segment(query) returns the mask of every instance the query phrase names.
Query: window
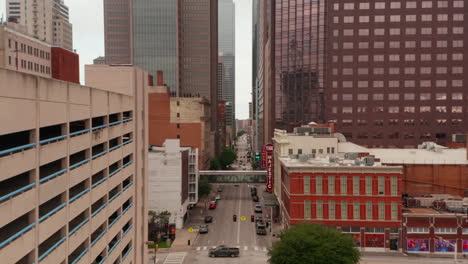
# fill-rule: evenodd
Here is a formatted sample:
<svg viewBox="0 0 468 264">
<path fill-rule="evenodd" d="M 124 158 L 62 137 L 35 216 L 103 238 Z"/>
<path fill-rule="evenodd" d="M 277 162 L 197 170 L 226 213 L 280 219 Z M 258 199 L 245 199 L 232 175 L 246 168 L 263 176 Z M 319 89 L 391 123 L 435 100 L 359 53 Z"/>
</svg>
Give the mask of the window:
<svg viewBox="0 0 468 264">
<path fill-rule="evenodd" d="M 348 210 L 347 210 L 348 208 L 347 201 L 343 200 L 342 202 L 341 200 L 341 219 L 346 219 L 348 218 L 347 214 Z"/>
<path fill-rule="evenodd" d="M 301 155 L 302 153 L 302 149 L 298 149 L 298 154 Z"/>
<path fill-rule="evenodd" d="M 376 10 L 377 9 L 385 9 L 385 4 L 387 3 L 383 2 L 376 2 L 374 6 Z"/>
<path fill-rule="evenodd" d="M 397 187 L 398 189 L 397 183 L 398 185 L 398 180 L 396 176 L 392 176 L 391 179 L 391 195 L 393 196 L 397 196 L 398 192 L 397 194 Z"/>
<path fill-rule="evenodd" d="M 353 176 L 353 194 L 355 195 L 359 195 L 360 193 L 360 181 L 359 176 Z"/>
<path fill-rule="evenodd" d="M 385 189 L 385 180 L 384 176 L 379 176 L 378 179 L 378 194 L 380 195 L 384 195 Z"/>
<path fill-rule="evenodd" d="M 407 229 L 407 233 L 429 233 L 429 228 L 425 227 L 408 227 Z"/>
<path fill-rule="evenodd" d="M 366 201 L 366 219 L 371 220 L 373 218 L 373 214 L 372 201 Z"/>
<path fill-rule="evenodd" d="M 370 176 L 366 176 L 365 180 L 366 186 L 365 185 L 366 195 L 371 195 L 372 193 L 372 177 Z"/>
<path fill-rule="evenodd" d="M 344 9 L 347 10 L 353 10 L 354 8 L 354 3 L 345 3 L 344 5 Z"/>
<path fill-rule="evenodd" d="M 304 192 L 305 194 L 309 194 L 310 192 L 310 176 L 304 176 Z"/>
<path fill-rule="evenodd" d="M 340 185 L 341 194 L 345 195 L 346 193 L 347 195 L 347 178 L 346 176 L 342 176 L 340 177 L 340 181 L 341 187 Z"/>
<path fill-rule="evenodd" d="M 354 201 L 353 204 L 353 217 L 356 221 L 356 219 L 360 219 L 360 206 L 359 201 Z"/>
<path fill-rule="evenodd" d="M 417 6 L 415 1 L 407 1 L 406 4 L 406 8 L 410 9 L 411 8 L 416 8 Z"/>
<path fill-rule="evenodd" d="M 316 216 L 318 219 L 322 219 L 323 217 L 323 202 L 321 200 L 317 200 L 316 212 Z"/>
<path fill-rule="evenodd" d="M 393 201 L 392 200 L 391 207 L 391 220 L 397 220 L 398 214 L 398 206 L 397 202 Z"/>
<path fill-rule="evenodd" d="M 328 219 L 335 219 L 335 201 L 329 201 L 329 215 Z"/>
<path fill-rule="evenodd" d="M 289 155 L 293 155 L 293 149 L 288 149 L 288 153 Z"/>
<path fill-rule="evenodd" d="M 311 209 L 310 200 L 305 200 L 304 203 L 304 218 L 306 219 L 310 219 L 311 217 Z"/>
<path fill-rule="evenodd" d="M 335 194 L 335 177 L 333 176 L 329 176 L 328 179 L 328 194 L 333 194 L 331 195 Z"/>
<path fill-rule="evenodd" d="M 435 228 L 435 233 L 450 234 L 456 234 L 457 232 L 457 228 Z"/>
<path fill-rule="evenodd" d="M 316 194 L 322 194 L 322 176 L 316 176 Z"/>
<path fill-rule="evenodd" d="M 378 206 L 378 214 L 379 220 L 384 220 L 385 218 L 385 205 L 384 201 L 379 201 Z"/>
</svg>

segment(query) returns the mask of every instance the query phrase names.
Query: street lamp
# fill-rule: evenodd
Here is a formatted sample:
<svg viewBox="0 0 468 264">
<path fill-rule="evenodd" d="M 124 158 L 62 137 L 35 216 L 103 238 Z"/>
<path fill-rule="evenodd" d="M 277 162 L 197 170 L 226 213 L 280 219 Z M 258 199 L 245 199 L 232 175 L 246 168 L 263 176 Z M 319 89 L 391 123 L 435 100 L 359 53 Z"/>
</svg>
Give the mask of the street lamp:
<svg viewBox="0 0 468 264">
<path fill-rule="evenodd" d="M 446 240 L 439 236 L 439 238 L 438 236 L 439 241 L 443 241 L 447 242 L 450 246 L 454 247 L 454 263 L 455 263 L 459 262 L 457 260 L 458 249 L 457 242 L 456 240 L 455 244 L 451 243 L 450 241 Z"/>
</svg>

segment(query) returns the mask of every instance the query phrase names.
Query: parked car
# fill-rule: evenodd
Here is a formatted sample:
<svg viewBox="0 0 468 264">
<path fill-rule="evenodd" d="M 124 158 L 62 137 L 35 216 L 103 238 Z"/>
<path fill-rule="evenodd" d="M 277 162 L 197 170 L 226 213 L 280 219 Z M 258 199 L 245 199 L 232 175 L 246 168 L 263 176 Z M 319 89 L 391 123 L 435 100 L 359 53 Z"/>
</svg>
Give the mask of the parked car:
<svg viewBox="0 0 468 264">
<path fill-rule="evenodd" d="M 212 203 L 214 202 L 210 203 L 209 208 L 210 209 L 216 209 L 217 205 L 216 207 L 216 203 Z"/>
<path fill-rule="evenodd" d="M 221 196 L 220 195 L 216 195 L 215 199 L 216 201 L 221 199 Z"/>
<path fill-rule="evenodd" d="M 224 190 L 222 188 L 218 188 L 217 191 L 218 192 L 222 192 Z"/>
<path fill-rule="evenodd" d="M 199 233 L 201 234 L 205 234 L 208 233 L 208 225 L 200 225 L 199 229 Z"/>
<path fill-rule="evenodd" d="M 259 200 L 258 196 L 254 195 L 253 197 L 252 195 L 252 199 L 254 202 L 258 202 Z"/>
<path fill-rule="evenodd" d="M 262 213 L 262 206 L 260 205 L 255 205 L 255 213 Z"/>
<path fill-rule="evenodd" d="M 239 248 L 232 247 L 228 247 L 224 245 L 222 245 L 210 250 L 209 251 L 209 257 L 239 257 L 240 253 L 240 252 Z"/>
<path fill-rule="evenodd" d="M 204 221 L 206 223 L 212 223 L 213 219 L 213 217 L 211 216 L 205 216 Z"/>
<path fill-rule="evenodd" d="M 264 223 L 263 222 L 263 217 L 261 216 L 256 216 L 255 219 L 256 224 L 258 222 Z"/>
</svg>

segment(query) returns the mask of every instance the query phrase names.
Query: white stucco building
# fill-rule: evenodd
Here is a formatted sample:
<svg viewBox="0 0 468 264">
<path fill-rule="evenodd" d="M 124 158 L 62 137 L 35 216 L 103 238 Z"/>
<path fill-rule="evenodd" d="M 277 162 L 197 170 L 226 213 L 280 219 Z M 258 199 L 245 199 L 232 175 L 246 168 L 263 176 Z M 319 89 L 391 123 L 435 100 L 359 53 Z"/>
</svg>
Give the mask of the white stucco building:
<svg viewBox="0 0 468 264">
<path fill-rule="evenodd" d="M 198 199 L 198 149 L 193 149 L 189 147 L 180 147 L 180 139 L 167 139 L 162 147 L 151 147 L 149 154 L 149 204 L 148 208 L 159 213 L 166 210 L 171 213 L 170 222 L 176 224 L 176 228 L 179 229 L 183 227 L 183 223 L 187 216 L 187 205 L 196 203 Z"/>
</svg>

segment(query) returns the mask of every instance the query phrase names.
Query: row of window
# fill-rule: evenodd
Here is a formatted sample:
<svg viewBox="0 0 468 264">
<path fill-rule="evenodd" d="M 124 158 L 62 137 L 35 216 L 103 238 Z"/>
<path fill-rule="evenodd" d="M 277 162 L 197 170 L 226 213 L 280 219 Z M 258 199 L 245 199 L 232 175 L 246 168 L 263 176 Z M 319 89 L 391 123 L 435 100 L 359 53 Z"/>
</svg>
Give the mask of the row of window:
<svg viewBox="0 0 468 264">
<path fill-rule="evenodd" d="M 345 29 L 341 30 L 341 35 L 338 29 L 333 30 L 333 37 L 339 37 L 340 35 L 344 37 L 351 37 L 356 35 L 359 36 L 367 36 L 371 35 L 378 36 L 384 36 L 387 34 L 392 36 L 405 35 L 414 35 L 418 34 L 418 29 L 416 28 L 399 28 L 392 28 L 388 29 L 384 28 L 377 28 L 374 29 L 364 28 L 359 29 Z M 440 35 L 453 34 L 464 34 L 464 27 L 454 27 L 450 28 L 446 27 L 439 27 L 434 30 L 431 28 L 424 28 L 420 30 L 420 34 L 425 35 L 431 35 L 436 34 Z"/>
<path fill-rule="evenodd" d="M 363 205 L 358 201 L 354 201 L 352 204 L 347 201 L 340 201 L 341 209 L 340 211 L 341 215 L 340 219 L 344 219 L 361 220 L 361 207 L 364 206 L 365 208 L 365 220 L 373 220 L 373 213 L 374 203 L 371 201 L 366 201 Z M 317 200 L 315 206 L 316 204 L 316 219 L 324 219 L 324 202 L 320 200 Z M 386 205 L 384 201 L 380 201 L 377 203 L 378 213 L 378 220 L 385 220 L 386 210 Z M 335 201 L 328 201 L 328 219 L 336 219 L 336 205 L 337 205 Z M 304 219 L 311 219 L 311 200 L 304 200 Z M 398 216 L 398 202 L 391 202 L 391 213 L 390 220 L 397 220 Z M 348 215 L 348 209 L 352 211 L 352 215 Z"/>
<path fill-rule="evenodd" d="M 450 80 L 450 86 L 449 84 L 449 80 L 435 80 L 433 85 L 433 81 L 429 80 L 419 80 L 419 87 L 425 88 L 429 88 L 436 87 L 445 88 L 449 86 L 454 87 L 463 87 L 463 80 L 459 80 L 455 79 L 456 80 Z M 398 88 L 405 87 L 412 88 L 416 87 L 416 80 L 407 80 L 401 81 L 394 80 L 390 80 L 392 81 L 388 81 L 388 88 Z M 369 84 L 372 84 L 371 88 L 385 88 L 385 81 L 381 80 L 376 80 L 371 83 L 368 81 L 357 81 L 357 88 L 369 88 Z M 354 86 L 353 81 L 341 81 L 342 88 L 353 88 Z M 332 85 L 333 89 L 338 87 L 338 82 L 333 80 Z M 389 71 L 391 72 L 392 67 Z M 361 68 L 357 69 L 360 70 Z"/>
<path fill-rule="evenodd" d="M 21 69 L 32 71 L 39 73 L 39 72 L 43 74 L 51 74 L 51 68 L 48 66 L 43 65 L 25 60 L 21 59 L 20 64 Z M 12 58 L 10 55 L 8 58 L 9 65 L 12 65 Z M 18 67 L 18 60 L 15 60 L 15 67 Z"/>
<path fill-rule="evenodd" d="M 432 108 L 431 106 L 418 106 L 419 110 L 418 113 L 428 113 L 432 112 L 439 113 L 463 113 L 463 106 L 454 106 L 450 107 L 444 106 L 436 106 Z M 417 108 L 414 106 L 407 106 L 403 107 L 395 106 L 389 106 L 386 112 L 383 106 L 375 106 L 368 112 L 379 113 L 385 113 L 383 112 L 392 113 L 417 113 Z M 346 114 L 353 114 L 353 107 L 341 107 L 341 113 Z M 367 107 L 356 107 L 359 113 L 363 113 L 367 112 Z M 338 107 L 332 107 L 332 113 L 338 113 Z"/>
<path fill-rule="evenodd" d="M 434 228 L 434 232 L 436 233 L 443 234 L 457 234 L 457 228 Z M 407 229 L 407 233 L 429 233 L 429 228 L 427 227 L 408 227 Z M 468 228 L 463 228 L 462 231 L 463 234 L 468 234 Z"/>
<path fill-rule="evenodd" d="M 387 94 L 377 93 L 375 94 L 356 94 L 355 96 L 358 101 L 365 101 L 369 100 L 371 95 L 373 101 L 384 101 L 386 96 L 390 101 L 400 101 L 400 93 L 391 93 Z M 447 93 L 434 93 L 434 99 L 438 101 L 449 100 L 447 99 L 456 100 L 463 100 L 463 93 L 452 93 L 450 98 Z M 419 93 L 419 101 L 427 101 L 432 99 L 432 93 Z M 416 100 L 416 95 L 413 93 L 406 93 L 401 96 L 405 100 Z M 353 100 L 353 94 L 341 94 L 342 100 L 345 101 L 349 101 Z M 338 100 L 339 94 L 332 94 L 332 100 L 334 101 Z"/>
<path fill-rule="evenodd" d="M 18 43 L 18 41 L 14 41 L 14 47 L 15 51 L 26 53 L 42 59 L 50 60 L 50 52 L 41 50 L 37 48 L 34 48 L 28 45 L 22 43 Z M 8 47 L 11 49 L 13 45 L 13 41 L 10 39 L 8 39 Z"/>
<path fill-rule="evenodd" d="M 334 10 L 340 10 L 340 4 L 342 9 L 347 10 L 353 10 L 357 9 L 362 10 L 368 10 L 372 7 L 377 10 L 386 9 L 399 9 L 404 8 L 408 9 L 425 8 L 447 8 L 451 7 L 456 8 L 464 8 L 464 0 L 445 1 L 435 0 L 426 0 L 424 1 L 393 1 L 388 3 L 381 1 L 372 3 L 366 2 L 362 2 L 358 4 L 348 2 L 342 3 L 336 3 L 332 6 Z M 418 6 L 418 2 L 420 3 Z"/>
<path fill-rule="evenodd" d="M 313 149 L 311 151 L 312 154 L 324 154 L 326 149 L 326 154 L 334 154 L 335 152 L 335 148 L 333 147 L 328 147 L 325 149 Z M 293 155 L 294 153 L 293 149 L 288 149 L 288 155 Z M 303 150 L 302 149 L 298 149 L 296 153 L 300 155 L 303 154 Z"/>
<path fill-rule="evenodd" d="M 324 180 L 322 176 L 315 176 L 315 194 L 323 194 L 336 195 L 334 194 L 348 195 L 348 183 L 351 177 L 345 176 L 336 177 L 334 176 L 327 176 L 328 188 L 327 193 L 324 193 L 323 182 Z M 357 176 L 352 176 L 352 190 L 351 191 L 352 195 L 359 195 L 363 194 L 368 195 L 373 195 L 373 181 L 375 181 L 372 176 L 365 176 L 365 188 L 364 192 L 361 192 L 361 177 Z M 386 176 L 378 176 L 376 180 L 377 180 L 377 190 L 378 195 L 387 195 L 398 196 L 398 179 L 395 175 L 390 177 L 390 194 L 385 194 L 385 186 Z M 311 176 L 304 176 L 303 180 L 304 182 L 304 194 L 311 194 Z M 341 187 L 339 193 L 335 193 L 335 182 Z"/>
<path fill-rule="evenodd" d="M 429 48 L 434 45 L 431 43 L 435 43 L 434 47 L 441 48 L 448 48 L 449 46 L 452 48 L 460 48 L 464 47 L 463 40 L 454 40 L 450 41 L 444 40 L 423 40 L 425 41 L 417 40 L 407 40 L 405 41 L 391 41 L 387 42 L 379 41 L 372 42 L 372 49 L 383 49 L 394 48 L 398 49 L 405 48 L 411 49 L 418 48 Z M 345 41 L 340 43 L 336 42 L 333 43 L 333 49 L 338 50 L 341 44 L 342 49 L 353 49 L 357 48 L 362 49 L 370 49 L 370 42 L 347 42 Z M 359 61 L 369 61 L 366 59 L 367 55 L 361 55 Z M 421 29 L 422 32 L 430 32 L 429 29 Z"/>
<path fill-rule="evenodd" d="M 385 57 L 388 57 L 388 62 L 400 62 L 398 61 L 413 62 L 417 60 L 419 56 L 420 61 L 431 61 L 433 58 L 438 61 L 445 61 L 449 60 L 449 55 L 451 55 L 451 61 L 463 61 L 463 53 L 453 53 L 449 54 L 445 53 L 440 53 L 438 54 L 418 54 L 402 54 L 391 54 L 387 55 L 381 54 L 377 54 L 372 56 L 372 62 L 385 62 Z M 369 62 L 369 55 L 348 55 L 338 56 L 334 55 L 333 58 L 333 62 L 337 63 L 340 62 L 352 62 L 356 59 L 361 62 Z"/>
<path fill-rule="evenodd" d="M 415 139 L 418 134 L 411 132 L 407 132 L 403 133 L 400 137 L 400 133 L 396 132 L 395 132 L 388 135 L 389 140 L 390 139 L 398 139 L 402 140 L 403 139 L 408 140 Z M 366 132 L 360 132 L 354 137 L 357 139 L 384 139 L 384 134 L 382 133 L 377 133 L 371 135 L 370 137 L 370 133 Z M 426 132 L 424 133 L 420 133 L 420 139 L 431 139 L 435 140 L 440 139 L 444 139 L 448 137 L 447 133 L 439 132 L 440 133 L 435 133 L 435 135 L 431 135 L 431 133 Z M 348 139 L 353 139 L 353 133 L 351 132 L 343 132 L 343 135 Z M 417 146 L 411 145 L 405 145 L 406 147 L 404 148 L 414 148 Z M 384 146 L 382 145 L 374 145 L 374 147 L 379 148 L 384 148 Z M 460 122 L 461 124 L 461 120 L 460 118 Z"/>
<path fill-rule="evenodd" d="M 386 22 L 387 19 L 390 22 L 418 22 L 418 16 L 414 14 L 402 15 L 397 15 L 380 15 L 370 16 L 366 15 L 358 16 L 345 16 L 341 17 L 342 23 L 351 23 L 351 24 L 359 22 L 360 23 L 367 23 L 371 22 L 380 23 Z M 429 14 L 423 14 L 419 16 L 421 21 L 425 22 L 436 21 L 442 22 L 449 21 L 464 21 L 464 14 L 460 13 L 455 14 L 451 14 L 450 19 L 448 14 L 439 14 L 435 15 Z M 340 16 L 333 16 L 333 23 L 337 24 L 340 23 Z"/>
<path fill-rule="evenodd" d="M 433 75 L 434 74 L 448 74 L 448 67 L 441 66 L 439 67 L 406 67 L 402 68 L 401 72 L 407 75 L 413 75 L 418 73 L 421 74 Z M 381 67 L 375 67 L 371 69 L 367 68 L 357 68 L 356 70 L 353 68 L 341 68 L 341 76 L 352 75 L 356 74 L 359 75 L 369 75 L 369 69 L 375 75 L 383 75 L 387 72 L 390 73 L 390 69 L 385 68 Z M 431 87 L 431 80 L 421 80 L 420 83 L 421 87 Z M 334 76 L 339 74 L 339 68 L 333 68 L 332 72 Z M 384 86 L 383 81 L 373 81 L 379 87 Z M 399 87 L 399 81 L 393 81 L 391 88 L 392 87 Z M 460 71 L 455 72 L 452 67 L 452 74 L 458 74 L 462 72 L 458 72 Z"/>
<path fill-rule="evenodd" d="M 372 122 L 375 126 L 384 126 L 385 124 L 384 120 L 372 120 L 359 119 L 355 122 L 359 126 L 366 126 Z M 463 119 L 453 119 L 449 120 L 445 119 L 436 119 L 435 122 L 438 125 L 446 125 L 450 123 L 455 126 L 461 125 Z M 417 122 L 415 119 L 404 119 L 401 123 L 406 126 L 415 126 Z M 340 124 L 344 127 L 353 126 L 354 121 L 351 119 L 342 119 Z M 388 119 L 388 126 L 396 126 L 400 124 L 400 121 L 397 119 Z M 420 125 L 425 125 L 427 126 L 431 124 L 431 121 L 423 119 L 420 119 L 419 122 Z M 398 139 L 398 133 L 393 133 L 389 135 L 389 138 L 393 138 L 395 135 Z M 421 138 L 426 138 L 428 135 L 430 138 L 430 133 L 421 134 Z"/>
</svg>

